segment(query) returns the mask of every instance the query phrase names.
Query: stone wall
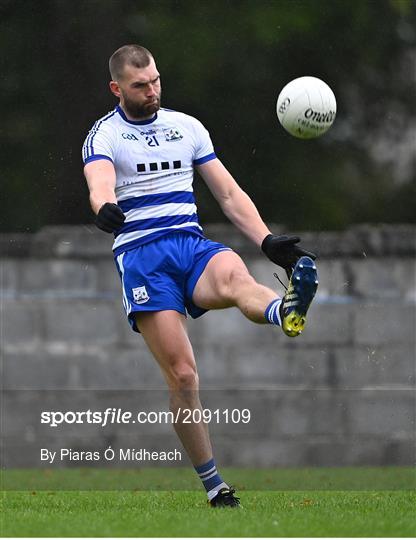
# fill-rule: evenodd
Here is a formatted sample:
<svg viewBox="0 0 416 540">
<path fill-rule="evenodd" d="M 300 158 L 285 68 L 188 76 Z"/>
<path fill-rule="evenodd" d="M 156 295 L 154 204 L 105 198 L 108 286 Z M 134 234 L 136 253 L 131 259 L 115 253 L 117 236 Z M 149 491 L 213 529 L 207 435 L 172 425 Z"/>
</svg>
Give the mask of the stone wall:
<svg viewBox="0 0 416 540">
<path fill-rule="evenodd" d="M 198 363 L 204 405 L 213 408 L 250 408 L 253 421 L 248 425 L 210 425 L 216 456 L 222 463 L 240 466 L 373 465 L 396 464 L 408 465 L 415 463 L 415 227 L 406 225 L 396 226 L 356 226 L 344 232 L 301 233 L 304 246 L 319 253 L 320 287 L 303 335 L 295 340 L 285 337 L 279 329 L 250 323 L 235 309 L 212 312 L 195 321 L 189 319 L 189 331 Z M 49 399 L 55 404 L 82 403 L 86 408 L 105 409 L 110 395 L 132 406 L 166 411 L 168 407 L 164 382 L 141 337 L 131 331 L 125 319 L 121 301 L 119 280 L 111 257 L 111 238 L 89 226 L 49 227 L 33 235 L 10 234 L 1 236 L 2 314 L 2 381 L 4 392 L 3 467 L 39 465 L 38 445 L 104 446 L 126 444 L 118 427 L 106 431 L 82 432 L 67 428 L 51 433 L 51 427 L 40 429 L 38 413 Z M 233 228 L 223 225 L 212 225 L 205 228 L 206 235 L 227 244 L 242 255 L 253 275 L 265 285 L 281 289 L 273 275 L 275 268 Z M 171 426 L 146 427 L 145 436 L 153 447 L 178 445 Z M 132 445 L 135 435 L 130 429 L 127 438 Z"/>
</svg>

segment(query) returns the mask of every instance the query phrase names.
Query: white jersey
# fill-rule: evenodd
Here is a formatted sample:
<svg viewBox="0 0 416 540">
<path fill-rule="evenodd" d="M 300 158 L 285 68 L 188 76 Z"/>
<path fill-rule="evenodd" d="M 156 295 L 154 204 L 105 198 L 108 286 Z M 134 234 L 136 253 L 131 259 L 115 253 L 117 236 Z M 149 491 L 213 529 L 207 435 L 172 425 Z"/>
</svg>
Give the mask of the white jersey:
<svg viewBox="0 0 416 540">
<path fill-rule="evenodd" d="M 198 120 L 186 114 L 161 108 L 151 119 L 143 121 L 129 121 L 123 111 L 118 105 L 114 110 L 96 122 L 85 140 L 82 151 L 83 160 L 85 164 L 95 160 L 108 159 L 114 164 L 116 175 L 116 183 L 115 192 L 118 204 L 126 215 L 124 226 L 116 233 L 113 248 L 115 256 L 123 252 L 150 241 L 173 230 L 185 230 L 203 237 L 202 228 L 199 224 L 193 189 L 193 176 L 194 166 L 216 158 L 211 140 L 208 132 Z"/>
</svg>

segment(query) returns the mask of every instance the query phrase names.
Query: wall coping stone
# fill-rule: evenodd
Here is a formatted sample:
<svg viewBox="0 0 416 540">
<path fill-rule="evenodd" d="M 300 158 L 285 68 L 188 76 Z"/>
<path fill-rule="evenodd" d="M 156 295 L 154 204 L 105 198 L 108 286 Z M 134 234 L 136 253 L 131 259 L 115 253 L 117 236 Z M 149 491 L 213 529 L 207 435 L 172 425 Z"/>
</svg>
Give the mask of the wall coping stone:
<svg viewBox="0 0 416 540">
<path fill-rule="evenodd" d="M 398 256 L 414 256 L 416 252 L 416 224 L 359 224 L 342 231 L 322 231 L 304 232 L 290 231 L 290 234 L 298 234 L 302 239 L 302 244 L 305 248 L 314 252 L 321 258 L 341 258 L 352 257 L 356 258 Z M 112 236 L 99 231 L 94 225 L 76 225 L 48 226 L 35 233 L 0 233 L 0 257 L 35 258 L 76 258 L 83 259 L 111 257 Z M 260 250 L 232 225 L 219 223 L 206 225 L 203 230 L 207 237 L 228 245 L 242 255 L 252 257 L 260 256 Z M 276 234 L 282 234 L 288 231 L 281 225 L 269 223 L 269 228 Z"/>
</svg>

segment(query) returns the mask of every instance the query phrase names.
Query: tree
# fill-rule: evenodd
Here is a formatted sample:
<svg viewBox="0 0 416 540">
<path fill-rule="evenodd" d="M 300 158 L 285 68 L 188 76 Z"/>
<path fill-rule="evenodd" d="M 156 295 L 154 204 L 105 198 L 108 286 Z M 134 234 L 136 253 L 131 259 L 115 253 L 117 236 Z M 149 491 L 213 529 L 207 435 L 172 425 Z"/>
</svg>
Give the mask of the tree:
<svg viewBox="0 0 416 540">
<path fill-rule="evenodd" d="M 79 152 L 85 135 L 95 120 L 113 107 L 115 102 L 107 89 L 107 60 L 114 49 L 127 42 L 140 42 L 154 53 L 161 71 L 165 105 L 197 116 L 210 130 L 218 155 L 257 204 L 264 218 L 294 228 L 340 228 L 354 222 L 413 221 L 414 163 L 415 88 L 412 54 L 415 48 L 416 4 L 411 1 L 271 0 L 151 1 L 45 0 L 39 3 L 7 0 L 0 4 L 2 50 L 8 52 L 2 80 L 4 110 L 2 144 L 3 192 L 6 202 L 1 222 L 2 230 L 35 230 L 44 224 L 88 222 L 92 220 Z M 274 104 L 281 88 L 290 80 L 304 74 L 316 75 L 330 84 L 338 99 L 338 116 L 332 129 L 320 140 L 303 142 L 288 136 L 277 123 Z M 195 182 L 202 222 L 226 220 L 200 181 Z"/>
</svg>

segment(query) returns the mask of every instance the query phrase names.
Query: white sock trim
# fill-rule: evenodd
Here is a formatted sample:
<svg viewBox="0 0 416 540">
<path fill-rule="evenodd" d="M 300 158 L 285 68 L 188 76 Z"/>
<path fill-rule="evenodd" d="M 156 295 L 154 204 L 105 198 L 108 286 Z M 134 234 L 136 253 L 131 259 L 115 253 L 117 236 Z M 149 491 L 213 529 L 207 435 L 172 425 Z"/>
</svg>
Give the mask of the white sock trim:
<svg viewBox="0 0 416 540">
<path fill-rule="evenodd" d="M 213 467 L 206 471 L 202 473 L 199 473 L 199 477 L 202 479 L 206 479 L 204 477 L 209 474 L 210 474 L 215 471 L 216 473 L 216 466 L 214 465 Z"/>
<path fill-rule="evenodd" d="M 281 322 L 280 311 L 280 306 L 282 302 L 282 299 L 278 298 L 274 303 L 271 308 L 269 312 L 269 322 L 273 324 L 274 322 L 274 314 L 276 313 L 277 318 L 279 327 L 280 326 L 282 326 Z"/>
<path fill-rule="evenodd" d="M 218 474 L 217 470 L 215 468 L 215 471 L 208 476 L 201 478 L 202 481 L 205 481 L 211 478 L 212 478 Z"/>
</svg>

